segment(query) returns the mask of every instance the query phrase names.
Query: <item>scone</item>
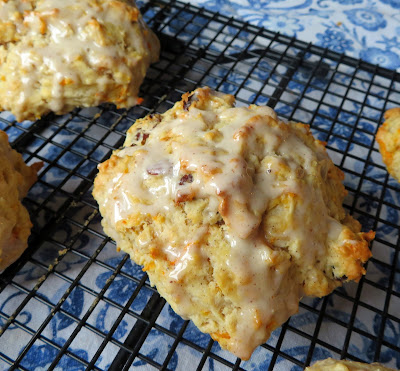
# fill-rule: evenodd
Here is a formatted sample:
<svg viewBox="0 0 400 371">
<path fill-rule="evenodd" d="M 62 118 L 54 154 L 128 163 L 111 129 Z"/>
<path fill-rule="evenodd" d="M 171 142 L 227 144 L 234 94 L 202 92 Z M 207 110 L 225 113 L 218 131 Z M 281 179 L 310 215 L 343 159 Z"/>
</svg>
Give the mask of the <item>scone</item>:
<svg viewBox="0 0 400 371">
<path fill-rule="evenodd" d="M 330 358 L 317 362 L 312 365 L 306 368 L 305 371 L 396 371 L 386 367 L 380 364 L 376 363 L 369 364 L 358 362 L 342 360 L 337 360 Z"/>
<path fill-rule="evenodd" d="M 206 87 L 183 95 L 183 99 L 164 114 L 153 114 L 137 121 L 128 131 L 124 149 L 115 151 L 109 160 L 101 164 L 94 185 L 93 195 L 99 204 L 105 232 L 147 272 L 152 283 L 178 314 L 193 321 L 201 331 L 208 333 L 224 347 L 242 359 L 248 359 L 255 347 L 266 341 L 272 332 L 298 310 L 298 303 L 303 295 L 324 296 L 346 281 L 359 279 L 365 272 L 363 265 L 371 255 L 368 245 L 375 233 L 360 233 L 360 224 L 345 212 L 341 204 L 346 192 L 342 184 L 343 174 L 330 160 L 322 143 L 314 139 L 307 125 L 281 122 L 271 108 L 254 106 L 234 108 L 234 97 L 215 92 Z"/>
<path fill-rule="evenodd" d="M 385 164 L 389 173 L 400 182 L 400 108 L 393 108 L 386 111 L 384 115 L 385 121 L 379 128 L 376 135 L 376 139 L 379 145 L 379 149 L 382 156 L 383 161 Z"/>
<path fill-rule="evenodd" d="M 7 134 L 0 130 L 0 272 L 17 260 L 26 248 L 28 239 L 32 225 L 26 208 L 21 204 L 21 200 L 27 193 L 30 188 L 37 178 L 37 171 L 42 167 L 42 163 L 36 163 L 31 166 L 27 166 L 24 162 L 21 155 L 10 147 Z"/>
<path fill-rule="evenodd" d="M 129 107 L 139 103 L 138 91 L 150 64 L 158 59 L 159 51 L 159 40 L 145 24 L 140 13 L 133 0 L 0 0 L 0 110 L 11 110 L 18 121 L 27 119 L 34 120 L 51 111 L 61 115 L 77 107 L 95 106 L 105 102 L 115 103 L 119 107 Z"/>
</svg>

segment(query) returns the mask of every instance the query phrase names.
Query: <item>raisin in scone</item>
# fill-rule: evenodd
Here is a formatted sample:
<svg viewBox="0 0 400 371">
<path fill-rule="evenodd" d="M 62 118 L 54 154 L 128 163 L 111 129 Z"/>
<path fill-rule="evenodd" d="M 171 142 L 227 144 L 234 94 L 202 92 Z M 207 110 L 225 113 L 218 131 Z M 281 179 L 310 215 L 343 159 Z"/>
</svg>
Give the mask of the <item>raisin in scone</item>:
<svg viewBox="0 0 400 371">
<path fill-rule="evenodd" d="M 395 371 L 394 369 L 388 368 L 380 364 L 376 363 L 369 364 L 365 363 L 351 361 L 341 360 L 337 360 L 330 358 L 314 363 L 313 365 L 306 368 L 305 371 Z"/>
<path fill-rule="evenodd" d="M 0 0 L 0 110 L 11 110 L 18 121 L 26 119 L 34 120 L 51 111 L 59 114 L 66 113 L 76 107 L 90 107 L 105 102 L 115 103 L 119 107 L 128 107 L 137 104 L 139 88 L 150 64 L 158 59 L 159 51 L 159 40 L 145 24 L 140 13 L 133 0 Z"/>
<path fill-rule="evenodd" d="M 17 260 L 26 248 L 28 239 L 32 225 L 29 216 L 28 212 L 21 202 L 21 199 L 26 196 L 29 189 L 37 178 L 37 171 L 42 167 L 42 163 L 36 163 L 28 167 L 24 162 L 21 155 L 10 147 L 7 134 L 0 130 L 0 272 Z"/>
<path fill-rule="evenodd" d="M 379 128 L 376 135 L 376 139 L 379 145 L 379 149 L 382 156 L 383 161 L 386 166 L 389 173 L 400 182 L 400 108 L 393 108 L 386 111 L 384 115 L 385 121 Z"/>
<path fill-rule="evenodd" d="M 242 359 L 248 359 L 255 347 L 266 341 L 272 332 L 298 310 L 298 303 L 303 295 L 324 296 L 346 281 L 359 279 L 365 272 L 363 265 L 371 255 L 368 245 L 375 233 L 360 233 L 360 224 L 343 210 L 342 201 L 346 193 L 342 184 L 343 174 L 330 160 L 322 143 L 314 139 L 307 125 L 281 122 L 271 108 L 252 105 L 234 109 L 234 97 L 215 92 L 206 87 L 183 95 L 183 99 L 163 114 L 150 115 L 137 121 L 128 131 L 124 149 L 115 151 L 109 160 L 101 164 L 95 181 L 93 194 L 99 204 L 105 232 L 147 272 L 152 283 L 178 314 L 193 321 L 201 331 L 208 333 L 224 347 Z"/>
</svg>

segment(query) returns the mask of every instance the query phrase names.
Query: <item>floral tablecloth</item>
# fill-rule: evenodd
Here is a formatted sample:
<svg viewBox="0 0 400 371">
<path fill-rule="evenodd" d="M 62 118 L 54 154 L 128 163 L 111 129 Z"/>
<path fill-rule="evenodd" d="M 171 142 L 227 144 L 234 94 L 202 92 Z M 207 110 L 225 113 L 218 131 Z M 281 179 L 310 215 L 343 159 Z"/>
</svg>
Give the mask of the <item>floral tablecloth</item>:
<svg viewBox="0 0 400 371">
<path fill-rule="evenodd" d="M 294 36 L 301 40 L 311 42 L 316 45 L 379 65 L 386 68 L 400 70 L 400 0 L 394 0 L 189 0 L 185 0 L 191 3 L 222 14 L 232 16 L 258 26 L 290 36 Z"/>
</svg>

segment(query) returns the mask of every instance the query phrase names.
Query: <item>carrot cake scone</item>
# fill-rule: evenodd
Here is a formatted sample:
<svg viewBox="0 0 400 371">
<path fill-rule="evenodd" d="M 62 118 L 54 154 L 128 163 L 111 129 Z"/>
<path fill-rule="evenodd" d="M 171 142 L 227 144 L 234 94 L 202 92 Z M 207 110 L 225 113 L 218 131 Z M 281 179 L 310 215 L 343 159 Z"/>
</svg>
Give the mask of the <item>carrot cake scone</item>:
<svg viewBox="0 0 400 371">
<path fill-rule="evenodd" d="M 24 162 L 21 155 L 10 147 L 7 134 L 0 130 L 0 272 L 17 260 L 26 248 L 28 239 L 32 225 L 27 210 L 21 203 L 21 199 L 26 196 L 29 189 L 37 179 L 37 172 L 41 167 L 43 163 L 36 163 L 28 167 Z"/>
<path fill-rule="evenodd" d="M 380 364 L 376 363 L 369 364 L 365 363 L 351 361 L 341 360 L 337 360 L 330 358 L 314 363 L 313 365 L 306 368 L 305 371 L 396 371 L 386 367 Z"/>
<path fill-rule="evenodd" d="M 376 139 L 379 145 L 379 149 L 382 156 L 383 161 L 385 164 L 389 173 L 400 182 L 400 108 L 393 108 L 386 111 L 384 115 L 385 121 L 379 128 L 376 135 Z"/>
<path fill-rule="evenodd" d="M 346 281 L 359 279 L 365 272 L 363 265 L 371 255 L 368 245 L 375 233 L 361 233 L 360 224 L 343 210 L 342 201 L 346 193 L 342 184 L 343 174 L 330 160 L 323 143 L 314 139 L 307 124 L 281 122 L 271 108 L 252 105 L 234 109 L 234 97 L 215 92 L 206 87 L 184 94 L 182 100 L 164 114 L 153 114 L 137 121 L 128 131 L 124 149 L 115 151 L 109 160 L 100 165 L 93 193 L 100 206 L 105 232 L 147 272 L 152 283 L 178 314 L 193 321 L 201 331 L 208 333 L 224 347 L 242 359 L 248 359 L 256 347 L 266 341 L 272 332 L 298 310 L 298 303 L 303 295 L 324 296 Z"/>
<path fill-rule="evenodd" d="M 76 107 L 90 107 L 105 102 L 115 103 L 119 107 L 129 107 L 138 103 L 138 91 L 150 64 L 158 59 L 159 51 L 159 42 L 157 38 L 144 22 L 140 13 L 133 0 L 0 0 L 0 110 L 11 110 L 18 121 L 26 119 L 34 120 L 51 111 L 59 114 L 66 113 Z"/>
</svg>

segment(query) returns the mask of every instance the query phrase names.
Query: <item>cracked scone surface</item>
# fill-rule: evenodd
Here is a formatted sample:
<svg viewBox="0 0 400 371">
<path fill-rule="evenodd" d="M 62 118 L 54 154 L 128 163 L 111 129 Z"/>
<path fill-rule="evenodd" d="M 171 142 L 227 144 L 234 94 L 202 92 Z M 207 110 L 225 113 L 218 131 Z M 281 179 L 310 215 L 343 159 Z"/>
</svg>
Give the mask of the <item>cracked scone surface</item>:
<svg viewBox="0 0 400 371">
<path fill-rule="evenodd" d="M 379 145 L 379 149 L 382 156 L 383 161 L 385 164 L 389 173 L 400 182 L 400 108 L 396 107 L 386 111 L 384 115 L 385 121 L 379 128 L 376 135 L 376 139 Z"/>
<path fill-rule="evenodd" d="M 331 358 L 327 358 L 329 359 L 322 360 L 315 363 L 313 365 L 306 368 L 305 371 L 395 371 L 394 369 L 388 368 L 378 363 L 372 363 L 370 364 L 358 362 L 343 360 L 336 360 Z"/>
<path fill-rule="evenodd" d="M 0 130 L 0 272 L 18 259 L 26 248 L 28 239 L 32 225 L 29 216 L 28 212 L 21 202 L 21 199 L 26 196 L 29 189 L 37 178 L 37 172 L 43 164 L 37 163 L 31 166 L 27 166 L 24 162 L 21 155 L 10 147 L 7 134 Z"/>
<path fill-rule="evenodd" d="M 129 107 L 137 104 L 139 88 L 150 64 L 158 59 L 159 51 L 159 40 L 145 24 L 133 0 L 0 0 L 0 110 L 11 110 L 19 121 L 27 119 L 34 120 L 51 111 L 59 114 L 66 113 L 76 107 L 87 107 L 106 102 L 114 103 L 119 107 Z"/>
<path fill-rule="evenodd" d="M 208 333 L 224 347 L 242 359 L 249 359 L 254 348 L 267 340 L 271 332 L 298 311 L 298 303 L 303 295 L 324 296 L 345 281 L 358 279 L 365 273 L 363 265 L 371 255 L 368 244 L 375 234 L 360 232 L 360 224 L 343 210 L 342 201 L 346 193 L 342 184 L 343 174 L 330 160 L 322 143 L 314 139 L 307 125 L 281 122 L 271 108 L 254 106 L 235 108 L 233 96 L 215 92 L 206 87 L 183 95 L 183 99 L 162 115 L 154 114 L 139 120 L 128 130 L 124 149 L 115 151 L 110 159 L 101 164 L 95 181 L 93 194 L 99 204 L 104 231 L 147 272 L 152 283 L 178 314 L 193 321 L 201 331 Z"/>
</svg>

